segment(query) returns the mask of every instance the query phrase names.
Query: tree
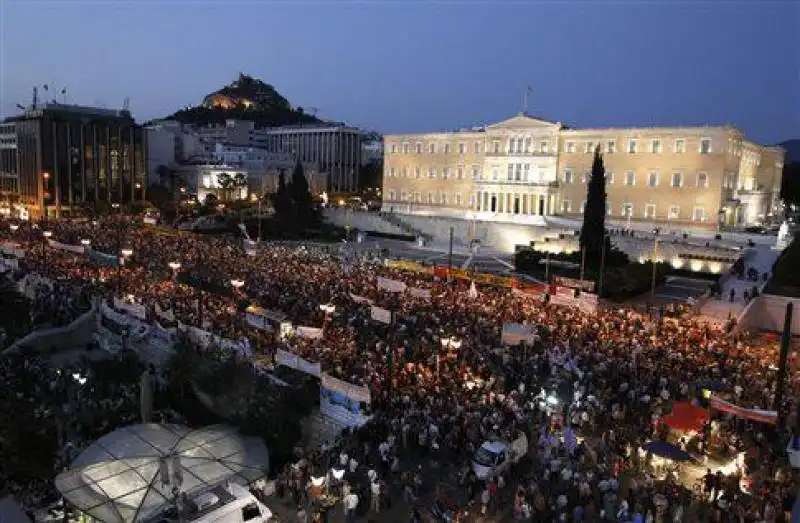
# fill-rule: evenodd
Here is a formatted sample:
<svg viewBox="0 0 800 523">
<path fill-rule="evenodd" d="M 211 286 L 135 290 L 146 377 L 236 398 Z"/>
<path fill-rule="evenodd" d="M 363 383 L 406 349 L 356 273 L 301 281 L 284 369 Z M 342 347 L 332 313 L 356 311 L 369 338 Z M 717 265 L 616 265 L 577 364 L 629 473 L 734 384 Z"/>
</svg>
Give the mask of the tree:
<svg viewBox="0 0 800 523">
<path fill-rule="evenodd" d="M 780 196 L 787 206 L 800 206 L 800 163 L 795 162 L 785 164 L 783 169 L 782 178 L 781 191 Z"/>
<path fill-rule="evenodd" d="M 289 191 L 294 209 L 294 213 L 300 225 L 305 226 L 310 224 L 313 220 L 314 211 L 313 210 L 313 203 L 308 184 L 300 159 L 298 158 L 292 175 L 292 179 L 289 187 Z"/>
<path fill-rule="evenodd" d="M 605 172 L 603 160 L 599 145 L 595 150 L 591 173 L 587 186 L 587 195 L 580 241 L 581 248 L 585 250 L 587 259 L 600 259 L 605 233 L 606 199 Z"/>
<path fill-rule="evenodd" d="M 233 185 L 236 190 L 237 188 L 237 193 L 241 194 L 241 190 L 247 187 L 248 183 L 247 182 L 247 177 L 242 173 L 237 173 L 233 179 Z"/>
<path fill-rule="evenodd" d="M 276 217 L 281 223 L 286 224 L 290 223 L 292 218 L 292 205 L 291 196 L 285 180 L 285 175 L 283 171 L 279 172 L 278 184 L 278 188 L 273 200 L 273 206 L 275 210 Z"/>
<path fill-rule="evenodd" d="M 234 178 L 229 174 L 224 172 L 217 175 L 217 184 L 221 190 L 223 195 L 223 200 L 227 201 L 234 186 L 235 182 Z"/>
</svg>

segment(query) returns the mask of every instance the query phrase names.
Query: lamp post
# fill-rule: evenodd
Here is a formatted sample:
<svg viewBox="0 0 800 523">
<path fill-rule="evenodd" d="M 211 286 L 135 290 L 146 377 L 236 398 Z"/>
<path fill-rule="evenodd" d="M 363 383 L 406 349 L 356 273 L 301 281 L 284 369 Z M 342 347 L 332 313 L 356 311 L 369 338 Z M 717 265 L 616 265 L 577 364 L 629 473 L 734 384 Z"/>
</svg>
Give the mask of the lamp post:
<svg viewBox="0 0 800 523">
<path fill-rule="evenodd" d="M 46 244 L 48 243 L 49 239 L 52 235 L 52 231 L 46 230 L 42 232 L 43 236 L 42 250 L 43 258 L 43 262 L 45 266 L 47 265 Z"/>
<path fill-rule="evenodd" d="M 655 305 L 655 301 L 656 273 L 657 264 L 658 248 L 658 239 L 659 229 L 654 227 L 653 231 L 654 239 L 652 261 L 651 259 L 652 267 L 651 292 L 650 293 L 650 303 L 653 307 Z"/>
<path fill-rule="evenodd" d="M 144 195 L 142 189 L 142 184 L 138 182 L 136 183 L 135 184 L 135 189 L 140 192 L 139 193 L 141 200 L 144 200 Z"/>
<path fill-rule="evenodd" d="M 46 200 L 48 196 L 49 182 L 50 175 L 49 172 L 44 172 L 42 175 L 42 206 L 41 210 L 43 219 L 44 218 L 45 222 L 47 218 L 47 209 Z"/>
</svg>

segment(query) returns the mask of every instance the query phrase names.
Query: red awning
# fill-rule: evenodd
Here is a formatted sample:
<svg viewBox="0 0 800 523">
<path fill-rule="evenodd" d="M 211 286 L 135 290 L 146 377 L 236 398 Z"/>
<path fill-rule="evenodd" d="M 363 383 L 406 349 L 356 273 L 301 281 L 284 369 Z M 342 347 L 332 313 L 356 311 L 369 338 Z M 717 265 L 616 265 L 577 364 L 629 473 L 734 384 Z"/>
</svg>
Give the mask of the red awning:
<svg viewBox="0 0 800 523">
<path fill-rule="evenodd" d="M 704 424 L 708 421 L 709 417 L 708 410 L 691 404 L 690 402 L 681 402 L 673 405 L 672 412 L 663 418 L 663 422 L 671 428 L 676 430 L 685 431 L 694 431 L 699 432 Z"/>
</svg>

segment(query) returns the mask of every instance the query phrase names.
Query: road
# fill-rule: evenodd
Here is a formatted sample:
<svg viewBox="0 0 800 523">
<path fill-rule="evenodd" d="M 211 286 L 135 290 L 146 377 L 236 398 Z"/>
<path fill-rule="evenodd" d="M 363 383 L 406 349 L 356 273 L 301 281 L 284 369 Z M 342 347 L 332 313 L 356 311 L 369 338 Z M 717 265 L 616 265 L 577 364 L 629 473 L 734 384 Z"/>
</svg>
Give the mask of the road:
<svg viewBox="0 0 800 523">
<path fill-rule="evenodd" d="M 678 276 L 668 276 L 663 284 L 656 287 L 654 295 L 654 305 L 656 308 L 670 304 L 677 304 L 684 303 L 690 299 L 697 299 L 708 289 L 711 284 L 709 280 L 700 279 Z M 632 299 L 629 303 L 635 306 L 643 306 L 651 301 L 651 294 L 649 291 Z"/>
</svg>

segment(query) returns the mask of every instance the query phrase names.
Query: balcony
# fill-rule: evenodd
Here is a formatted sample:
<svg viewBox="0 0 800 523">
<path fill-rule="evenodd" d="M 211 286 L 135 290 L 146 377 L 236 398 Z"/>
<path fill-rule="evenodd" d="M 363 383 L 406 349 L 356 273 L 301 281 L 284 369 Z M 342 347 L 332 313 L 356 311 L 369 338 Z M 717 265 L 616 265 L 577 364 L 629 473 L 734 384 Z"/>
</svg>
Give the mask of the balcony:
<svg viewBox="0 0 800 523">
<path fill-rule="evenodd" d="M 478 186 L 498 186 L 503 185 L 507 186 L 528 187 L 546 187 L 555 189 L 559 187 L 559 181 L 544 181 L 540 182 L 536 181 L 531 181 L 499 179 L 497 180 L 473 180 L 473 183 Z"/>
<path fill-rule="evenodd" d="M 519 152 L 511 152 L 503 151 L 495 152 L 492 150 L 487 150 L 485 154 L 486 157 L 505 157 L 512 158 L 535 157 L 550 157 L 557 156 L 556 151 L 546 152 L 537 151 Z"/>
</svg>

